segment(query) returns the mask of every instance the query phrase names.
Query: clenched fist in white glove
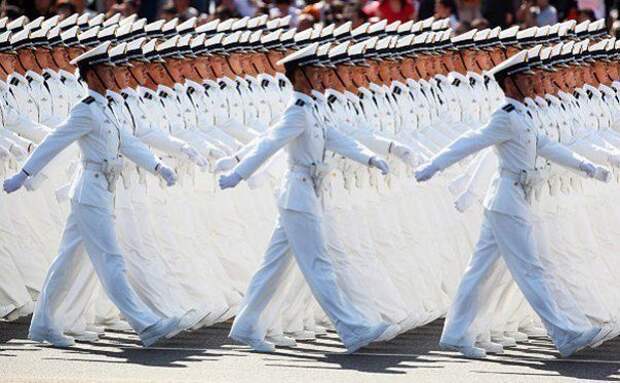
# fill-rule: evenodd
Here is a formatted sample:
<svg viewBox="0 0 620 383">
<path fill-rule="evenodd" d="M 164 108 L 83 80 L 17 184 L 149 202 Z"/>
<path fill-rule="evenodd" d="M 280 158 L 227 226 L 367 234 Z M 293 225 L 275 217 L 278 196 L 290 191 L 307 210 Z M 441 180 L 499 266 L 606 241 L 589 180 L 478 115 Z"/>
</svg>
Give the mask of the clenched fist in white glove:
<svg viewBox="0 0 620 383">
<path fill-rule="evenodd" d="M 181 148 L 181 152 L 186 155 L 188 160 L 189 160 L 201 168 L 205 168 L 209 165 L 208 161 L 194 148 L 191 146 L 186 144 Z"/>
<path fill-rule="evenodd" d="M 390 168 L 389 170 L 389 166 L 387 162 L 381 158 L 376 156 L 374 156 L 370 159 L 369 164 L 370 166 L 379 169 L 383 175 L 385 175 L 389 174 Z"/>
<path fill-rule="evenodd" d="M 609 182 L 611 174 L 609 170 L 601 166 L 595 165 L 591 163 L 587 162 L 583 162 L 579 165 L 579 169 L 583 171 L 588 177 L 593 178 L 599 181 L 604 182 Z"/>
<path fill-rule="evenodd" d="M 475 194 L 469 191 L 466 191 L 463 193 L 455 200 L 454 205 L 457 210 L 458 211 L 462 213 L 464 212 L 472 206 L 476 199 L 476 198 Z"/>
<path fill-rule="evenodd" d="M 174 170 L 167 166 L 162 163 L 160 163 L 157 168 L 157 173 L 165 180 L 168 187 L 174 186 L 177 180 L 177 176 Z"/>
<path fill-rule="evenodd" d="M 24 184 L 28 178 L 28 175 L 24 171 L 20 171 L 20 172 L 9 178 L 5 180 L 3 184 L 3 188 L 6 193 L 11 193 L 16 191 L 20 189 Z"/>
<path fill-rule="evenodd" d="M 216 161 L 214 172 L 219 173 L 232 170 L 237 164 L 238 162 L 236 158 L 237 157 L 230 156 L 232 157 L 223 157 Z"/>
<path fill-rule="evenodd" d="M 219 185 L 222 190 L 235 187 L 241 182 L 242 178 L 239 174 L 233 171 L 230 174 L 221 176 L 219 180 Z"/>
<path fill-rule="evenodd" d="M 428 180 L 434 176 L 439 170 L 435 165 L 431 163 L 427 163 L 417 168 L 415 172 L 415 177 L 418 183 L 419 182 L 423 182 Z"/>
</svg>

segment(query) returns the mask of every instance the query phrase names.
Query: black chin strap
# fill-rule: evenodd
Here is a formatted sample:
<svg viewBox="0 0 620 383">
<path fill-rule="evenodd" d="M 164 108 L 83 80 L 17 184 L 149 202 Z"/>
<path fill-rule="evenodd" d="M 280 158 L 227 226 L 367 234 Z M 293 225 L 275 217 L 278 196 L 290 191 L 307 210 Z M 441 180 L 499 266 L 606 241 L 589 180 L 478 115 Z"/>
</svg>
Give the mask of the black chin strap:
<svg viewBox="0 0 620 383">
<path fill-rule="evenodd" d="M 466 71 L 467 71 L 467 66 L 464 60 L 463 55 L 463 51 L 460 51 L 459 49 L 458 54 L 460 59 L 463 66 Z"/>
<path fill-rule="evenodd" d="M 526 97 L 525 95 L 521 90 L 514 79 L 513 78 L 509 78 L 513 83 L 514 87 L 515 87 L 519 94 L 522 98 L 523 99 L 527 98 Z"/>
<path fill-rule="evenodd" d="M 168 69 L 166 65 L 161 64 L 161 65 L 164 69 L 165 71 L 168 75 L 173 83 L 176 83 L 176 81 L 174 77 L 173 75 L 172 77 L 172 75 Z"/>
</svg>

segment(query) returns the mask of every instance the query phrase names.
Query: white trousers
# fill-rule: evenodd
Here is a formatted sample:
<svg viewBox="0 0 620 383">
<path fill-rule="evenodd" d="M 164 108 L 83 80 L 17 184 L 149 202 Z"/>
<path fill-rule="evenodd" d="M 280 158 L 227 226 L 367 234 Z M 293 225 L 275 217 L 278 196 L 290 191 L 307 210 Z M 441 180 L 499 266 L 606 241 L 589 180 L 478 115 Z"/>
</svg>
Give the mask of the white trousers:
<svg viewBox="0 0 620 383">
<path fill-rule="evenodd" d="M 323 217 L 311 214 L 284 209 L 280 209 L 278 220 L 261 266 L 252 279 L 241 307 L 231 330 L 231 336 L 262 340 L 265 336 L 267 329 L 265 325 L 270 321 L 261 320 L 261 316 L 277 291 L 283 287 L 286 275 L 292 265 L 293 255 L 312 292 L 317 301 L 333 323 L 343 343 L 348 346 L 357 342 L 369 332 L 372 326 L 379 323 L 369 323 L 360 312 L 345 297 L 338 285 L 335 271 L 329 256 L 326 237 L 324 230 Z"/>
<path fill-rule="evenodd" d="M 139 298 L 127 280 L 125 263 L 118 244 L 111 212 L 101 208 L 76 203 L 72 203 L 72 208 L 65 227 L 58 256 L 54 260 L 48 272 L 30 327 L 31 334 L 49 331 L 62 332 L 63 325 L 59 308 L 68 294 L 76 285 L 76 279 L 89 259 L 107 295 L 120 311 L 135 331 L 139 334 L 160 320 Z"/>
<path fill-rule="evenodd" d="M 534 229 L 532 223 L 525 219 L 487 210 L 484 217 L 478 242 L 458 289 L 456 296 L 446 319 L 441 341 L 453 345 L 472 346 L 478 334 L 488 327 L 488 323 L 481 323 L 481 318 L 489 318 L 489 301 L 498 281 L 493 276 L 502 275 L 496 268 L 507 267 L 518 286 L 534 310 L 540 317 L 556 347 L 560 348 L 589 328 L 576 323 L 556 303 L 558 290 L 552 287 L 554 281 L 544 268 L 537 252 Z M 565 292 L 566 296 L 559 299 L 564 302 L 573 300 L 569 294 Z"/>
</svg>

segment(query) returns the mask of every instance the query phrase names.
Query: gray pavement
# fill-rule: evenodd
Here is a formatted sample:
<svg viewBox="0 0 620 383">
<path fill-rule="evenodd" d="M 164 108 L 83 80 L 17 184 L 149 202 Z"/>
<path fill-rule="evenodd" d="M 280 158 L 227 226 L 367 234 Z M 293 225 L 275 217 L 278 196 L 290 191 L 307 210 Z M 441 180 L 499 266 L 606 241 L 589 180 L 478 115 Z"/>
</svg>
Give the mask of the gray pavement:
<svg viewBox="0 0 620 383">
<path fill-rule="evenodd" d="M 110 332 L 96 344 L 82 343 L 70 349 L 56 349 L 35 344 L 27 340 L 27 324 L 0 323 L 0 382 L 177 382 L 336 382 L 340 383 L 381 382 L 493 382 L 564 382 L 587 381 L 620 381 L 620 340 L 609 342 L 595 350 L 587 350 L 569 359 L 562 359 L 547 339 L 538 339 L 506 351 L 504 355 L 491 357 L 481 362 L 458 357 L 455 353 L 439 351 L 437 345 L 442 323 L 438 321 L 402 335 L 388 343 L 371 345 L 355 355 L 347 355 L 334 334 L 309 342 L 299 343 L 295 349 L 280 349 L 274 354 L 262 354 L 254 353 L 226 338 L 229 326 L 224 324 L 181 335 L 152 349 L 141 348 L 135 335 Z"/>
</svg>

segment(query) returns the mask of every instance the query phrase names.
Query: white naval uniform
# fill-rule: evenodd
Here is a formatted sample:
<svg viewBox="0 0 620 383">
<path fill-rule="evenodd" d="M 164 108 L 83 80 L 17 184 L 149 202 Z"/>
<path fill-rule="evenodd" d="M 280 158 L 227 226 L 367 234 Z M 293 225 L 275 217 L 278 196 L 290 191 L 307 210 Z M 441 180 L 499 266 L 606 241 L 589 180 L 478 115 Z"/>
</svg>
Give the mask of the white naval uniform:
<svg viewBox="0 0 620 383">
<path fill-rule="evenodd" d="M 499 159 L 499 168 L 484 201 L 485 212 L 479 239 L 447 318 L 442 337 L 442 343 L 460 346 L 473 346 L 481 328 L 476 328 L 478 316 L 486 314 L 485 302 L 493 288 L 493 282 L 488 277 L 496 267 L 504 267 L 500 260 L 504 261 L 516 282 L 532 307 L 541 318 L 556 346 L 561 349 L 589 328 L 576 327 L 567 315 L 559 309 L 551 290 L 549 277 L 545 273 L 537 250 L 529 208 L 524 189 L 521 185 L 520 175 L 523 171 L 530 172 L 534 171 L 536 156 L 540 155 L 564 166 L 577 170 L 582 162 L 586 160 L 537 132 L 526 107 L 520 102 L 507 98 L 508 104 L 494 113 L 489 123 L 480 129 L 466 133 L 433 158 L 432 164 L 440 169 L 444 169 L 471 154 L 493 145 Z M 571 297 L 567 296 L 565 301 L 570 301 Z"/>
<path fill-rule="evenodd" d="M 81 152 L 82 167 L 75 177 L 71 189 L 71 211 L 66 224 L 59 252 L 48 272 L 30 328 L 30 336 L 43 335 L 49 332 L 62 333 L 63 323 L 58 323 L 61 316 L 58 309 L 72 287 L 86 259 L 84 252 L 88 255 L 107 294 L 138 334 L 158 322 L 159 318 L 139 299 L 127 279 L 125 272 L 125 263 L 115 235 L 113 215 L 114 195 L 102 170 L 102 162 L 115 160 L 124 155 L 140 166 L 154 173 L 159 160 L 144 145 L 121 126 L 107 106 L 107 98 L 91 90 L 89 96 L 73 108 L 67 120 L 48 135 L 23 166 L 24 171 L 34 177 L 48 162 L 76 140 Z"/>
<path fill-rule="evenodd" d="M 257 142 L 254 148 L 235 168 L 235 172 L 246 180 L 266 161 L 283 147 L 287 148 L 289 169 L 283 180 L 278 200 L 279 217 L 263 262 L 258 271 L 253 277 L 231 331 L 232 338 L 264 340 L 267 329 L 261 325 L 260 318 L 276 291 L 283 287 L 282 283 L 292 264 L 291 252 L 318 302 L 334 324 L 345 346 L 353 347 L 362 340 L 376 323 L 368 323 L 360 312 L 345 299 L 337 283 L 337 279 L 328 251 L 321 202 L 312 180 L 311 164 L 321 165 L 324 161 L 325 150 L 329 149 L 363 164 L 369 164 L 372 153 L 332 128 L 320 124 L 315 112 L 313 99 L 303 94 L 296 93 L 279 123 Z"/>
</svg>

